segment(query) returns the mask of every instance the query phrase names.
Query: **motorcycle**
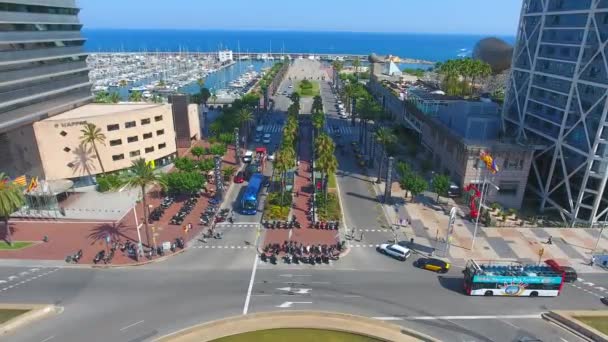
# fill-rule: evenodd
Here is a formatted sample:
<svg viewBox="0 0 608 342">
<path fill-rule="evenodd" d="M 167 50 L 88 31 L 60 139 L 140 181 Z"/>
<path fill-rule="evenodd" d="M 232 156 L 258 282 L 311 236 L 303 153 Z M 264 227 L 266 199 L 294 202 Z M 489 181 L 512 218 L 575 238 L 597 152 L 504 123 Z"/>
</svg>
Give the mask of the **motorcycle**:
<svg viewBox="0 0 608 342">
<path fill-rule="evenodd" d="M 105 252 L 104 250 L 100 250 L 96 255 L 93 260 L 94 264 L 96 264 L 102 261 L 105 257 Z"/>
</svg>

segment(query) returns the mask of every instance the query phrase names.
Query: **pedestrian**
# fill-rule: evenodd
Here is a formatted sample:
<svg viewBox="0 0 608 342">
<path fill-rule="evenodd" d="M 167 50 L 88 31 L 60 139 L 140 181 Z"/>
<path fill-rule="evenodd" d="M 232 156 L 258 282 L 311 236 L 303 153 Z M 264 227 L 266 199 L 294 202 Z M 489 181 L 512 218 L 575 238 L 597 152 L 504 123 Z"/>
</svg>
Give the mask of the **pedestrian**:
<svg viewBox="0 0 608 342">
<path fill-rule="evenodd" d="M 590 259 L 590 266 L 591 266 L 593 267 L 595 263 L 595 256 L 592 255 Z"/>
<path fill-rule="evenodd" d="M 548 245 L 552 245 L 552 236 L 549 236 L 547 242 Z"/>
<path fill-rule="evenodd" d="M 362 243 L 364 236 L 363 230 L 360 234 L 360 240 Z"/>
<path fill-rule="evenodd" d="M 192 224 L 190 223 L 188 223 L 188 230 L 189 232 L 192 228 Z"/>
</svg>

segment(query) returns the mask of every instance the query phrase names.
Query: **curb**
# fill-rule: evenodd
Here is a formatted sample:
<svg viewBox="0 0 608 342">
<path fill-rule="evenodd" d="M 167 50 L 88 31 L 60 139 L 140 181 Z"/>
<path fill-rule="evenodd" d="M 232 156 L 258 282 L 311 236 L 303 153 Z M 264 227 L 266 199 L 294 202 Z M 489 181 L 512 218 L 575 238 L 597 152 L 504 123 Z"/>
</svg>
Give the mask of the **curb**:
<svg viewBox="0 0 608 342">
<path fill-rule="evenodd" d="M 542 318 L 561 327 L 562 328 L 583 339 L 595 342 L 608 342 L 608 335 L 607 335 L 580 321 L 574 319 L 574 315 L 594 317 L 592 316 L 603 316 L 608 315 L 608 311 L 570 311 L 557 310 L 541 314 Z"/>
<path fill-rule="evenodd" d="M 29 309 L 30 311 L 12 319 L 0 325 L 0 335 L 5 335 L 36 321 L 44 318 L 54 313 L 57 314 L 63 312 L 62 308 L 54 305 L 42 305 L 20 304 L 1 304 L 0 308 L 5 309 L 21 309 L 25 310 Z"/>
<path fill-rule="evenodd" d="M 318 329 L 342 332 L 365 336 L 384 341 L 401 341 L 405 342 L 414 341 L 438 342 L 439 340 L 408 328 L 365 317 L 334 312 L 318 311 L 301 311 L 278 311 L 236 316 L 195 325 L 158 338 L 156 342 L 186 342 L 213 341 L 220 338 L 256 331 L 283 328 L 291 328 Z"/>
</svg>

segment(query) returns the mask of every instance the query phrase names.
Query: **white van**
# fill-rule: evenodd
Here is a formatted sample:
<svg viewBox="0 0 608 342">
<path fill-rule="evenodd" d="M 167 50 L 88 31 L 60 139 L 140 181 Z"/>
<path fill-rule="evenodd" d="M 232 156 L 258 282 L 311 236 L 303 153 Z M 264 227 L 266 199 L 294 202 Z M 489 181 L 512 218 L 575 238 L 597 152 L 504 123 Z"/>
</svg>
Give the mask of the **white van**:
<svg viewBox="0 0 608 342">
<path fill-rule="evenodd" d="M 243 162 L 248 163 L 250 163 L 252 160 L 253 156 L 253 152 L 249 150 L 248 151 L 247 150 L 242 158 Z"/>
<path fill-rule="evenodd" d="M 404 247 L 397 244 L 388 244 L 384 243 L 377 247 L 377 251 L 383 254 L 390 256 L 399 260 L 404 261 L 411 256 L 411 251 L 407 248 Z"/>
<path fill-rule="evenodd" d="M 265 127 L 261 125 L 256 127 L 256 132 L 263 132 L 264 128 Z"/>
</svg>

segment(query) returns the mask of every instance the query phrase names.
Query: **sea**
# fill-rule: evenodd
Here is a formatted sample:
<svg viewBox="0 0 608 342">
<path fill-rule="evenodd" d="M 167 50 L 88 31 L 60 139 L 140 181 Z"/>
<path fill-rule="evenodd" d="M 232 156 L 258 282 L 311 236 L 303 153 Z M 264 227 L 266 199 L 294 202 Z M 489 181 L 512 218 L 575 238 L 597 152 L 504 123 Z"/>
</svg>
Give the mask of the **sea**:
<svg viewBox="0 0 608 342">
<path fill-rule="evenodd" d="M 373 52 L 382 55 L 390 54 L 395 56 L 436 62 L 456 58 L 470 56 L 476 43 L 487 36 L 454 34 L 387 33 L 345 32 L 258 31 L 194 30 L 160 30 L 106 29 L 83 29 L 82 34 L 87 40 L 84 48 L 89 52 L 179 52 L 208 52 L 229 49 L 246 53 L 279 53 L 283 52 L 309 54 L 369 54 Z M 511 44 L 515 43 L 515 36 L 495 36 Z"/>
</svg>

